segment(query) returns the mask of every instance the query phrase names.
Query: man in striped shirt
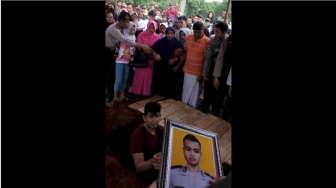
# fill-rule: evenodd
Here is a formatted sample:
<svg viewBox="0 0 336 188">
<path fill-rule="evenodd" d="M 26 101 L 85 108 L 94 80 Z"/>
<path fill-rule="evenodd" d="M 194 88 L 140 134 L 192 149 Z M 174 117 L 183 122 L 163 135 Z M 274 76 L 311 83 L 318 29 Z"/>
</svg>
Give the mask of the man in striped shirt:
<svg viewBox="0 0 336 188">
<path fill-rule="evenodd" d="M 193 26 L 193 34 L 186 37 L 185 47 L 186 53 L 186 60 L 185 64 L 183 68 L 184 74 L 184 79 L 182 97 L 182 101 L 186 104 L 196 108 L 197 106 L 200 90 L 200 82 L 202 79 L 202 72 L 204 60 L 206 55 L 208 42 L 209 40 L 204 34 L 204 26 L 202 22 L 196 22 Z"/>
</svg>

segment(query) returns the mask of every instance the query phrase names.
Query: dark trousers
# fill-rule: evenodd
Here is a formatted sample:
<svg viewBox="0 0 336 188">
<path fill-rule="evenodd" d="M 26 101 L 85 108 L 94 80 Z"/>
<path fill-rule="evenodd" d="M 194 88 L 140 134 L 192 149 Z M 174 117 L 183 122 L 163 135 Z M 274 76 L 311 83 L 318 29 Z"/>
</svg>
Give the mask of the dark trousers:
<svg viewBox="0 0 336 188">
<path fill-rule="evenodd" d="M 204 89 L 204 98 L 202 102 L 202 111 L 205 113 L 209 113 L 210 111 L 210 105 L 211 107 L 211 113 L 216 116 L 220 116 L 220 112 L 223 102 L 224 99 L 227 94 L 228 89 L 226 85 L 224 85 L 221 83 L 219 88 L 217 91 L 213 86 L 213 78 L 209 78 L 209 80 L 205 82 Z"/>
<path fill-rule="evenodd" d="M 163 88 L 162 89 L 164 92 L 163 96 L 177 100 L 180 100 L 182 95 L 183 81 L 183 73 L 182 71 L 174 72 L 170 70 L 168 70 L 168 72 L 167 77 L 163 78 L 164 82 L 162 85 Z"/>
<path fill-rule="evenodd" d="M 180 100 L 181 99 L 183 83 L 183 74 L 182 70 L 178 70 L 177 72 L 172 72 L 172 67 L 162 63 L 161 64 L 157 63 L 154 67 L 153 79 L 152 84 L 152 91 L 153 95 L 159 95 L 164 97 L 171 98 L 176 100 Z"/>
<path fill-rule="evenodd" d="M 222 111 L 220 116 L 224 119 L 229 122 L 232 122 L 232 97 L 227 96 L 225 102 L 223 106 Z"/>
</svg>

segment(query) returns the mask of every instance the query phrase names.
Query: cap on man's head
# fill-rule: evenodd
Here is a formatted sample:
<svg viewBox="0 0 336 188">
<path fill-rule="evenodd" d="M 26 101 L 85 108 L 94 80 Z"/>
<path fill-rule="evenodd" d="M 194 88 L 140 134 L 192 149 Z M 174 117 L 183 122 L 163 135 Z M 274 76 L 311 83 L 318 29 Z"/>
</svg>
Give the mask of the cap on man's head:
<svg viewBox="0 0 336 188">
<path fill-rule="evenodd" d="M 203 23 L 198 21 L 199 22 L 195 22 L 193 26 L 193 30 L 204 30 L 204 27 Z"/>
</svg>

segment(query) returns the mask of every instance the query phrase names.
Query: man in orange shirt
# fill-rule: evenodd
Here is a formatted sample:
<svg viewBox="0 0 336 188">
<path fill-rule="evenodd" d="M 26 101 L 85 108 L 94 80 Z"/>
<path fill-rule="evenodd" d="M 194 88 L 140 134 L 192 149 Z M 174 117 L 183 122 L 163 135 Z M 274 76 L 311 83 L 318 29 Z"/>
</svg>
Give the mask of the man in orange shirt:
<svg viewBox="0 0 336 188">
<path fill-rule="evenodd" d="M 193 26 L 193 34 L 186 37 L 185 47 L 186 53 L 186 61 L 183 69 L 184 73 L 184 79 L 182 97 L 182 101 L 186 104 L 196 108 L 197 106 L 200 90 L 200 82 L 202 79 L 202 74 L 203 65 L 205 58 L 207 50 L 208 40 L 209 40 L 204 34 L 204 26 L 202 22 L 196 22 Z"/>
</svg>

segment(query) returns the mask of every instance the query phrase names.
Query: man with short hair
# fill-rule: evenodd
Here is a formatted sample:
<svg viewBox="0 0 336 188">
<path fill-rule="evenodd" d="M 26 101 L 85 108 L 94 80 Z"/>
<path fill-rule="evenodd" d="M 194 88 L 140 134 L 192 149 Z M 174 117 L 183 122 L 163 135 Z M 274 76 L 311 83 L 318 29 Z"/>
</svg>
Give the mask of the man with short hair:
<svg viewBox="0 0 336 188">
<path fill-rule="evenodd" d="M 224 10 L 220 13 L 222 14 L 217 17 L 217 21 L 219 21 L 226 22 L 225 18 L 226 14 L 226 10 Z"/>
<path fill-rule="evenodd" d="M 160 165 L 160 153 L 162 148 L 163 136 L 163 129 L 158 125 L 161 119 L 161 107 L 159 103 L 155 102 L 148 102 L 144 108 L 144 113 L 143 117 L 144 123 L 140 126 L 135 129 L 132 134 L 129 145 L 130 152 L 132 155 L 137 176 L 137 182 L 147 187 L 155 180 L 159 177 L 158 176 Z"/>
<path fill-rule="evenodd" d="M 108 27 L 105 33 L 105 46 L 109 48 L 113 51 L 116 49 L 118 43 L 121 42 L 126 42 L 128 45 L 138 47 L 136 48 L 141 48 L 146 51 L 149 52 L 151 51 L 150 47 L 147 46 L 147 45 L 136 43 L 127 39 L 123 34 L 124 30 L 127 30 L 131 28 L 132 24 L 130 24 L 131 17 L 129 13 L 123 11 L 119 14 L 118 19 L 118 21 Z"/>
<path fill-rule="evenodd" d="M 179 35 L 180 31 L 183 30 L 185 30 L 183 31 L 188 34 L 185 35 L 189 36 L 188 35 L 192 34 L 191 28 L 190 30 L 187 26 L 187 17 L 183 16 L 179 16 L 177 20 L 178 20 L 178 28 L 175 33 L 175 38 L 179 40 L 180 40 Z"/>
<path fill-rule="evenodd" d="M 131 16 L 134 12 L 133 9 L 133 5 L 130 3 L 128 3 L 127 6 L 127 11 Z"/>
<path fill-rule="evenodd" d="M 107 47 L 105 47 L 105 63 L 106 69 L 105 67 L 106 73 L 106 98 L 107 102 L 110 102 L 113 98 L 113 88 L 115 77 L 115 56 L 114 51 L 111 51 L 111 49 Z M 112 23 L 113 25 L 115 21 L 114 17 L 113 12 L 107 12 L 106 15 L 106 28 L 108 28 Z"/>
<path fill-rule="evenodd" d="M 231 110 L 232 106 L 231 87 L 232 61 L 231 63 L 232 49 L 232 34 L 230 34 L 227 39 L 222 44 L 214 67 L 213 76 L 214 77 L 213 81 L 213 85 L 215 89 L 219 90 L 220 93 L 221 91 L 222 101 L 223 101 L 225 97 L 227 98 L 223 111 L 221 115 L 222 118 L 230 122 L 232 117 L 232 113 Z"/>
<path fill-rule="evenodd" d="M 214 178 L 205 171 L 201 170 L 199 166 L 202 154 L 201 149 L 201 144 L 197 138 L 193 135 L 189 134 L 183 137 L 183 147 L 184 157 L 187 163 L 186 166 L 178 165 L 171 167 L 170 176 L 170 183 L 169 188 L 183 187 L 186 188 L 205 188 L 209 186 Z"/>
<path fill-rule="evenodd" d="M 191 29 L 192 29 L 193 21 L 193 20 L 191 16 L 190 15 L 187 19 L 187 27 Z"/>
<path fill-rule="evenodd" d="M 202 22 L 202 16 L 198 15 L 195 15 L 193 19 L 193 23 L 200 22 Z"/>
<path fill-rule="evenodd" d="M 106 29 L 105 36 L 105 46 L 107 50 L 110 50 L 110 53 L 114 55 L 117 51 L 116 49 L 117 49 L 119 43 L 123 42 L 130 46 L 133 46 L 138 48 L 142 48 L 144 51 L 149 53 L 152 49 L 148 46 L 143 44 L 137 43 L 125 37 L 124 32 L 128 31 L 133 26 L 130 23 L 131 18 L 130 14 L 124 11 L 123 11 L 119 14 L 118 19 L 117 23 L 112 24 Z M 107 103 L 108 101 L 109 103 L 112 99 L 112 94 L 114 93 L 112 87 L 113 83 L 111 83 L 112 78 L 114 78 L 114 70 L 113 66 L 115 66 L 114 63 L 115 65 L 114 59 L 111 58 L 110 62 L 107 66 L 109 67 L 105 68 L 108 70 L 106 74 L 106 87 L 108 99 Z"/>
<path fill-rule="evenodd" d="M 205 24 L 205 27 L 204 32 L 207 37 L 210 37 L 211 36 L 212 28 L 213 30 L 212 25 L 212 24 L 210 20 L 210 19 L 207 18 L 205 21 L 204 26 Z"/>
<path fill-rule="evenodd" d="M 184 73 L 184 77 L 182 97 L 182 101 L 186 104 L 196 108 L 197 106 L 200 90 L 200 82 L 202 79 L 203 64 L 205 59 L 208 43 L 208 38 L 203 34 L 204 27 L 202 22 L 196 22 L 193 26 L 193 34 L 186 37 L 185 47 L 186 53 L 186 60 L 185 64 L 183 68 Z"/>
<path fill-rule="evenodd" d="M 213 114 L 218 116 L 219 114 L 220 109 L 222 100 L 222 93 L 214 87 L 213 82 L 214 78 L 213 76 L 214 68 L 216 63 L 216 59 L 219 53 L 221 46 L 225 39 L 226 40 L 225 36 L 228 30 L 228 25 L 223 22 L 219 22 L 214 26 L 215 37 L 210 40 L 209 43 L 207 51 L 207 55 L 203 66 L 203 76 L 204 94 L 204 98 L 202 104 L 202 110 L 205 114 L 209 112 L 210 105 Z"/>
</svg>

